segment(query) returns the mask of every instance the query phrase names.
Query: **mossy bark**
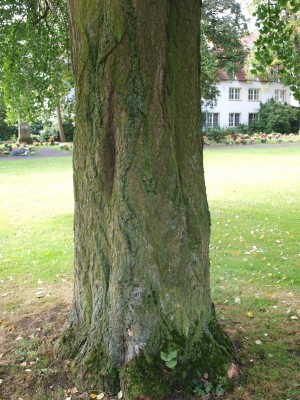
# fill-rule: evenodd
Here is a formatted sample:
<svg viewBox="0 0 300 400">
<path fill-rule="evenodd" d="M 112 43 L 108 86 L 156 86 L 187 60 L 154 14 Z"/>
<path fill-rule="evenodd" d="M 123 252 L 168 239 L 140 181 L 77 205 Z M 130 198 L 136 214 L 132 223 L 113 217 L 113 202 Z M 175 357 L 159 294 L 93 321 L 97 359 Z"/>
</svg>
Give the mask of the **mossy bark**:
<svg viewBox="0 0 300 400">
<path fill-rule="evenodd" d="M 156 400 L 163 399 L 172 388 L 183 386 L 198 374 L 207 372 L 216 378 L 224 374 L 230 360 L 231 345 L 216 323 L 210 297 L 209 276 L 209 250 L 210 220 L 205 188 L 200 131 L 199 46 L 200 1 L 192 0 L 69 0 L 73 61 L 76 85 L 76 131 L 74 149 L 75 223 L 75 283 L 73 303 L 69 320 L 60 345 L 63 352 L 73 359 L 78 378 L 107 392 L 115 393 L 122 388 L 126 400 L 136 399 L 137 395 L 147 395 Z M 160 358 L 160 351 L 167 351 L 178 350 L 177 366 L 171 372 Z"/>
</svg>

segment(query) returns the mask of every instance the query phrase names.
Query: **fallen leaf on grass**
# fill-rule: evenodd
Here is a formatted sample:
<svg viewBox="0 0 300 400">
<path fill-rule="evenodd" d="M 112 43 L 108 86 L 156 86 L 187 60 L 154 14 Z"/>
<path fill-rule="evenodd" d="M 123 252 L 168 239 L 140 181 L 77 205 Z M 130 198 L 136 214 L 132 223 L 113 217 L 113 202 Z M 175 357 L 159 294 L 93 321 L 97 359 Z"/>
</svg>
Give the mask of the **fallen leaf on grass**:
<svg viewBox="0 0 300 400">
<path fill-rule="evenodd" d="M 73 388 L 68 390 L 68 392 L 69 394 L 73 395 L 78 393 L 78 391 L 76 387 Z"/>
<path fill-rule="evenodd" d="M 7 297 L 9 295 L 13 293 L 14 292 L 7 292 L 2 294 L 1 293 L 1 297 Z"/>
<path fill-rule="evenodd" d="M 255 340 L 255 342 L 257 345 L 261 345 L 263 343 L 259 340 Z"/>
<path fill-rule="evenodd" d="M 250 311 L 245 314 L 250 318 L 254 318 L 254 314 Z"/>
<path fill-rule="evenodd" d="M 227 375 L 229 379 L 232 379 L 239 376 L 239 370 L 237 366 L 235 365 L 237 364 L 232 363 L 230 368 L 227 372 Z"/>
<path fill-rule="evenodd" d="M 294 320 L 298 320 L 298 317 L 294 315 L 289 317 L 291 318 L 290 319 Z"/>
</svg>

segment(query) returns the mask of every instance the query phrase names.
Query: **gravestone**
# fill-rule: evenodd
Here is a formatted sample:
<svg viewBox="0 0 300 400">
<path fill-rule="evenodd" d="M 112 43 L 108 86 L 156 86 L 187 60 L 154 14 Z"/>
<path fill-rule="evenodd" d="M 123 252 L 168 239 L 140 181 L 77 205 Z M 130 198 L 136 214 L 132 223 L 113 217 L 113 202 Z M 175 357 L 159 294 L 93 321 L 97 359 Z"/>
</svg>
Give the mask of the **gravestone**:
<svg viewBox="0 0 300 400">
<path fill-rule="evenodd" d="M 20 144 L 24 143 L 28 144 L 32 144 L 32 139 L 30 133 L 30 129 L 27 123 L 23 121 L 22 120 L 19 124 L 18 129 L 18 141 Z"/>
</svg>

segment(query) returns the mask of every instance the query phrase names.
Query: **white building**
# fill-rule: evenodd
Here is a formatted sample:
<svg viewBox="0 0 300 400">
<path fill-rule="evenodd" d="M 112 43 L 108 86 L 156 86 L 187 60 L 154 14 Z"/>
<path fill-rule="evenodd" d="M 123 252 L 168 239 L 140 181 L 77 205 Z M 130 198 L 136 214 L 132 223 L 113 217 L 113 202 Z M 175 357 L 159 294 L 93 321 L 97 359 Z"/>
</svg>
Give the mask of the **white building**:
<svg viewBox="0 0 300 400">
<path fill-rule="evenodd" d="M 266 81 L 259 78 L 252 80 L 247 79 L 244 69 L 234 75 L 230 76 L 223 70 L 219 72 L 219 81 L 217 85 L 220 92 L 216 105 L 212 108 L 203 109 L 203 129 L 217 127 L 223 128 L 232 127 L 236 127 L 242 124 L 247 125 L 256 119 L 260 106 L 260 102 L 264 103 L 268 100 L 272 98 L 279 102 L 285 103 L 296 106 L 299 105 L 294 99 L 289 88 L 278 81 Z"/>
</svg>

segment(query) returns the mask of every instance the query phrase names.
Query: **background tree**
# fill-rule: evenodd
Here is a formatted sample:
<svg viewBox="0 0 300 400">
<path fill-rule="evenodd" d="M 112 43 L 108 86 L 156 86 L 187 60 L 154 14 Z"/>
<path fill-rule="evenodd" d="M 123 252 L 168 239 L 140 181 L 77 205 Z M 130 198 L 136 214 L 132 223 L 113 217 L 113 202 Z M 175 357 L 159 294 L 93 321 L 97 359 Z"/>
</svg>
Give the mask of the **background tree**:
<svg viewBox="0 0 300 400">
<path fill-rule="evenodd" d="M 17 137 L 18 131 L 17 127 L 14 125 L 9 125 L 5 122 L 6 120 L 6 108 L 4 102 L 3 102 L 0 97 L 0 141 L 6 141 L 11 139 L 14 134 L 16 138 Z"/>
<path fill-rule="evenodd" d="M 202 5 L 201 32 L 201 42 L 200 46 L 201 52 L 201 96 L 203 101 L 208 104 L 215 101 L 218 91 L 216 84 L 218 80 L 218 71 L 223 68 L 229 73 L 233 73 L 239 71 L 244 64 L 247 54 L 247 50 L 242 44 L 241 39 L 248 35 L 247 22 L 242 13 L 240 4 L 233 0 L 203 0 Z"/>
<path fill-rule="evenodd" d="M 256 10 L 254 14 L 257 20 L 256 24 L 259 30 L 259 37 L 255 43 L 256 49 L 255 55 L 256 61 L 252 67 L 254 73 L 264 76 L 273 72 L 282 82 L 290 87 L 296 99 L 300 101 L 300 4 L 299 0 L 279 0 L 275 1 L 267 0 L 260 0 L 255 2 L 256 6 Z"/>
<path fill-rule="evenodd" d="M 91 0 L 86 7 L 86 0 L 69 0 L 73 62 L 76 88 L 76 132 L 74 146 L 75 228 L 75 289 L 70 318 L 60 344 L 60 351 L 72 359 L 79 380 L 110 393 L 115 393 L 122 388 L 125 399 L 132 400 L 144 395 L 156 400 L 166 398 L 171 390 L 181 388 L 208 373 L 212 383 L 225 376 L 230 364 L 232 347 L 217 323 L 210 296 L 209 271 L 209 255 L 210 220 L 205 190 L 200 123 L 199 25 L 200 17 L 200 3 L 193 0 L 159 1 L 137 1 L 125 0 L 114 2 Z M 165 362 L 170 357 L 178 363 L 174 369 L 168 368 Z"/>
<path fill-rule="evenodd" d="M 68 93 L 72 84 L 72 75 L 70 69 L 68 45 L 68 22 L 65 2 L 58 0 L 33 1 L 29 0 L 21 1 L 2 0 L 0 18 L 0 87 L 7 109 L 7 118 L 13 122 L 17 120 L 36 121 L 40 115 L 42 109 L 55 110 L 59 103 L 59 99 Z"/>
</svg>

